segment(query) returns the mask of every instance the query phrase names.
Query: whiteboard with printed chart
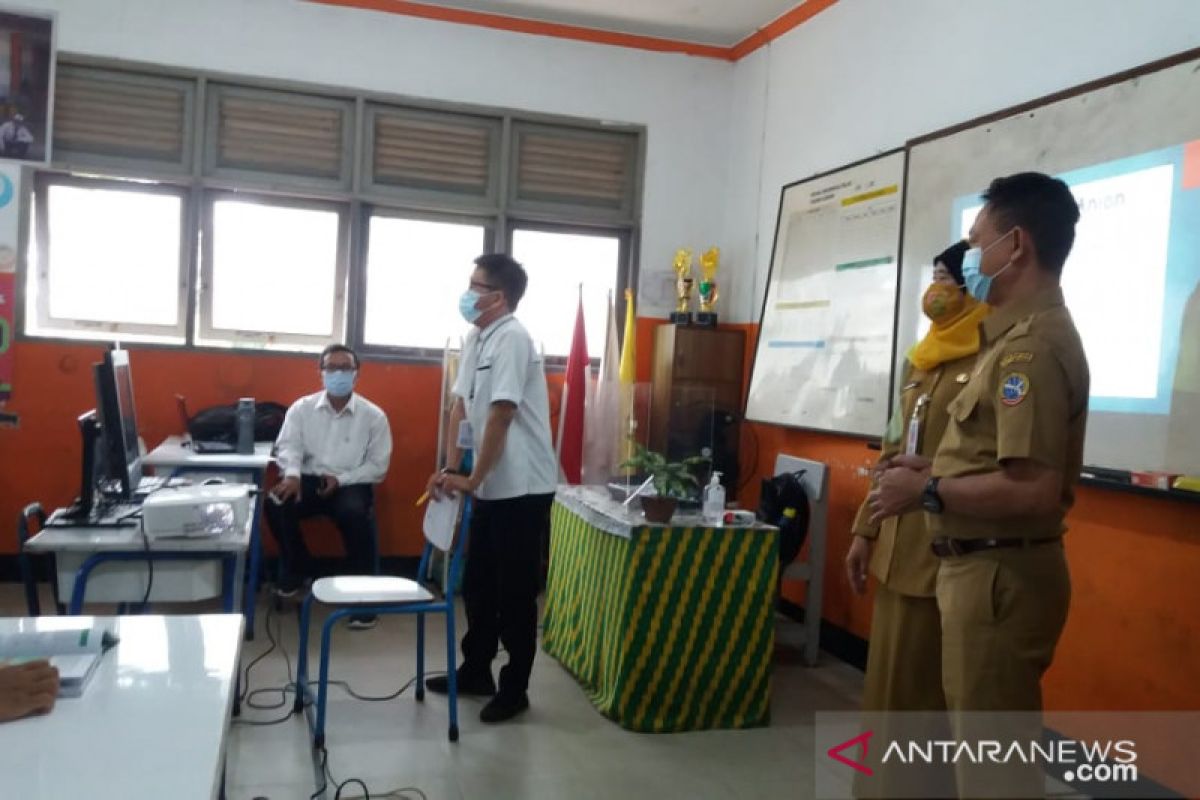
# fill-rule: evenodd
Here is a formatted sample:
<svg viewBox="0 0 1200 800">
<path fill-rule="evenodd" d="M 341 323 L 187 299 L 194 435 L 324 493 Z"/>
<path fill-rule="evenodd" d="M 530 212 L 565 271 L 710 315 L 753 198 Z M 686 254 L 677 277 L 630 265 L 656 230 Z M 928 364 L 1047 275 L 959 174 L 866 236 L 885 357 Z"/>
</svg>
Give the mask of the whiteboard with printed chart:
<svg viewBox="0 0 1200 800">
<path fill-rule="evenodd" d="M 872 437 L 883 434 L 889 410 L 900 235 L 904 197 L 905 152 L 895 151 L 783 187 L 769 277 L 747 403 L 746 418 L 760 422 Z"/>
</svg>

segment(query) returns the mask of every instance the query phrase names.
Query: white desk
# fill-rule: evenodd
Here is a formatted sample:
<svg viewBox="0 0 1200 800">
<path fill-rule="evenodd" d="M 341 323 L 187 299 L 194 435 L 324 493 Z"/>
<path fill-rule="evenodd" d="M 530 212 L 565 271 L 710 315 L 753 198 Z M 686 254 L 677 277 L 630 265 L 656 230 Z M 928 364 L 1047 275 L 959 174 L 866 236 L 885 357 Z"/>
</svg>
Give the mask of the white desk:
<svg viewBox="0 0 1200 800">
<path fill-rule="evenodd" d="M 142 459 L 143 466 L 174 473 L 199 472 L 238 473 L 247 477 L 247 482 L 255 484 L 265 491 L 264 480 L 266 470 L 273 459 L 272 453 L 273 443 L 256 441 L 254 455 L 241 455 L 234 453 L 197 454 L 191 448 L 186 437 L 177 435 L 168 437 Z M 259 493 L 254 504 L 251 517 L 254 521 L 249 551 L 249 566 L 250 584 L 244 610 L 246 617 L 246 638 L 251 641 L 254 635 L 256 602 L 262 562 L 261 525 L 263 494 Z"/>
<path fill-rule="evenodd" d="M 213 800 L 221 795 L 225 749 L 243 626 L 241 615 L 206 615 L 198 616 L 140 616 L 96 619 L 114 630 L 122 641 L 106 654 L 81 698 L 59 699 L 51 714 L 0 724 L 0 751 L 3 755 L 2 797 L 35 800 L 86 798 L 93 800 Z M 0 632 L 81 627 L 93 618 L 0 618 Z"/>
<path fill-rule="evenodd" d="M 66 574 L 74 565 L 77 571 L 72 581 L 69 614 L 80 614 L 83 601 L 89 599 L 86 589 L 93 566 L 97 582 L 109 577 L 109 586 L 91 594 L 90 599 L 120 602 L 139 602 L 144 594 L 148 571 L 145 564 L 146 552 L 140 525 L 115 528 L 68 527 L 47 527 L 25 543 L 25 549 L 32 553 L 54 553 L 61 573 Z M 156 575 L 150 599 L 156 601 L 189 600 L 193 597 L 173 595 L 167 582 L 157 571 L 158 565 L 180 560 L 219 559 L 234 558 L 234 569 L 225 582 L 226 611 L 240 610 L 243 605 L 242 589 L 245 575 L 245 557 L 251 542 L 255 521 L 249 517 L 240 531 L 217 537 L 151 539 L 149 543 L 150 558 L 155 561 Z M 128 564 L 99 563 L 94 562 L 124 561 Z M 121 596 L 112 596 L 111 591 L 119 591 Z M 60 581 L 60 590 L 67 587 Z"/>
<path fill-rule="evenodd" d="M 205 471 L 222 470 L 245 472 L 265 470 L 272 460 L 272 442 L 256 442 L 254 455 L 242 455 L 234 453 L 197 454 L 187 443 L 187 437 L 177 435 L 168 437 L 142 459 L 142 466 L 183 471 L 190 469 L 196 469 Z"/>
</svg>

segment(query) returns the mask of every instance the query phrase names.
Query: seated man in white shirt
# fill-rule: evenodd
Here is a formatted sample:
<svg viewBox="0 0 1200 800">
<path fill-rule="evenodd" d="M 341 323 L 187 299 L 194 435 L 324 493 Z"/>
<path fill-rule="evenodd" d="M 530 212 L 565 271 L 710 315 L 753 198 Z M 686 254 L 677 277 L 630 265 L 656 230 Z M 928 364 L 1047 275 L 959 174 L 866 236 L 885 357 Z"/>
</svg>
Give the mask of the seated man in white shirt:
<svg viewBox="0 0 1200 800">
<path fill-rule="evenodd" d="M 333 519 L 341 535 L 346 553 L 345 574 L 372 574 L 374 570 L 373 485 L 383 480 L 390 461 L 392 442 L 387 416 L 378 406 L 353 392 L 360 362 L 354 350 L 336 343 L 325 348 L 319 360 L 324 390 L 296 400 L 288 411 L 275 446 L 276 458 L 282 478 L 271 490 L 266 508 L 269 526 L 279 546 L 283 568 L 277 593 L 290 597 L 312 573 L 311 559 L 300 529 L 300 521 L 317 515 Z M 350 618 L 351 628 L 372 627 L 375 617 L 363 615 Z"/>
</svg>

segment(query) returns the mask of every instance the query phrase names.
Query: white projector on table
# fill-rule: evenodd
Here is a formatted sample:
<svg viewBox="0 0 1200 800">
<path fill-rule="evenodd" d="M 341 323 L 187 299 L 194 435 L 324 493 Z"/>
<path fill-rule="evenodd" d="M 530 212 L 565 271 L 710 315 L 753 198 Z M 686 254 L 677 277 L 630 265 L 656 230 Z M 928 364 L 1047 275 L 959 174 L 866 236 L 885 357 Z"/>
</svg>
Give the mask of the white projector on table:
<svg viewBox="0 0 1200 800">
<path fill-rule="evenodd" d="M 221 484 L 183 487 L 178 489 L 164 489 L 148 495 L 142 505 L 144 531 L 149 538 L 170 537 L 212 537 L 235 533 L 245 526 L 251 508 L 250 493 L 254 487 L 249 484 Z"/>
</svg>

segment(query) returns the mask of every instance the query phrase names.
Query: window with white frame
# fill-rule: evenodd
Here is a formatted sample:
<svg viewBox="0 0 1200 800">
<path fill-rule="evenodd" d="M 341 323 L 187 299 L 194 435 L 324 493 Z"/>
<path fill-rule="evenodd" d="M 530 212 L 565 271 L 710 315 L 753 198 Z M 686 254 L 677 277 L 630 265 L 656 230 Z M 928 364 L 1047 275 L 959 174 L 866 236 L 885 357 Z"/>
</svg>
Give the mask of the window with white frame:
<svg viewBox="0 0 1200 800">
<path fill-rule="evenodd" d="M 456 306 L 477 255 L 508 251 L 530 271 L 530 289 L 518 312 L 551 357 L 567 354 L 581 282 L 592 355 L 601 355 L 609 294 L 637 279 L 630 256 L 639 223 L 644 134 L 639 128 L 517 112 L 171 69 L 157 69 L 61 56 L 55 93 L 54 162 L 36 172 L 26 262 L 24 335 L 229 347 L 314 350 L 340 340 L 370 354 L 425 359 L 466 332 Z"/>
<path fill-rule="evenodd" d="M 54 178 L 40 180 L 29 252 L 30 279 L 26 281 L 27 333 L 75 338 L 95 338 L 99 333 L 134 341 L 184 342 L 187 304 L 184 275 L 184 191 L 168 187 L 117 181 Z"/>
<path fill-rule="evenodd" d="M 548 230 L 516 227 L 512 233 L 512 256 L 526 268 L 529 282 L 525 297 L 520 303 L 516 314 L 548 356 L 565 356 L 570 352 L 579 300 L 582 296 L 588 354 L 593 359 L 603 355 L 608 319 L 608 299 L 611 293 L 616 300 L 622 254 L 622 241 L 619 235 Z"/>
<path fill-rule="evenodd" d="M 465 334 L 467 326 L 458 312 L 458 300 L 469 280 L 475 258 L 485 251 L 487 230 L 482 224 L 441 222 L 373 214 L 370 219 L 367 251 L 363 342 L 369 345 L 441 349 Z"/>
<path fill-rule="evenodd" d="M 317 345 L 342 338 L 344 297 L 344 211 L 336 205 L 217 195 L 209 199 L 203 265 L 200 341 L 206 343 L 241 342 L 268 345 Z"/>
</svg>

